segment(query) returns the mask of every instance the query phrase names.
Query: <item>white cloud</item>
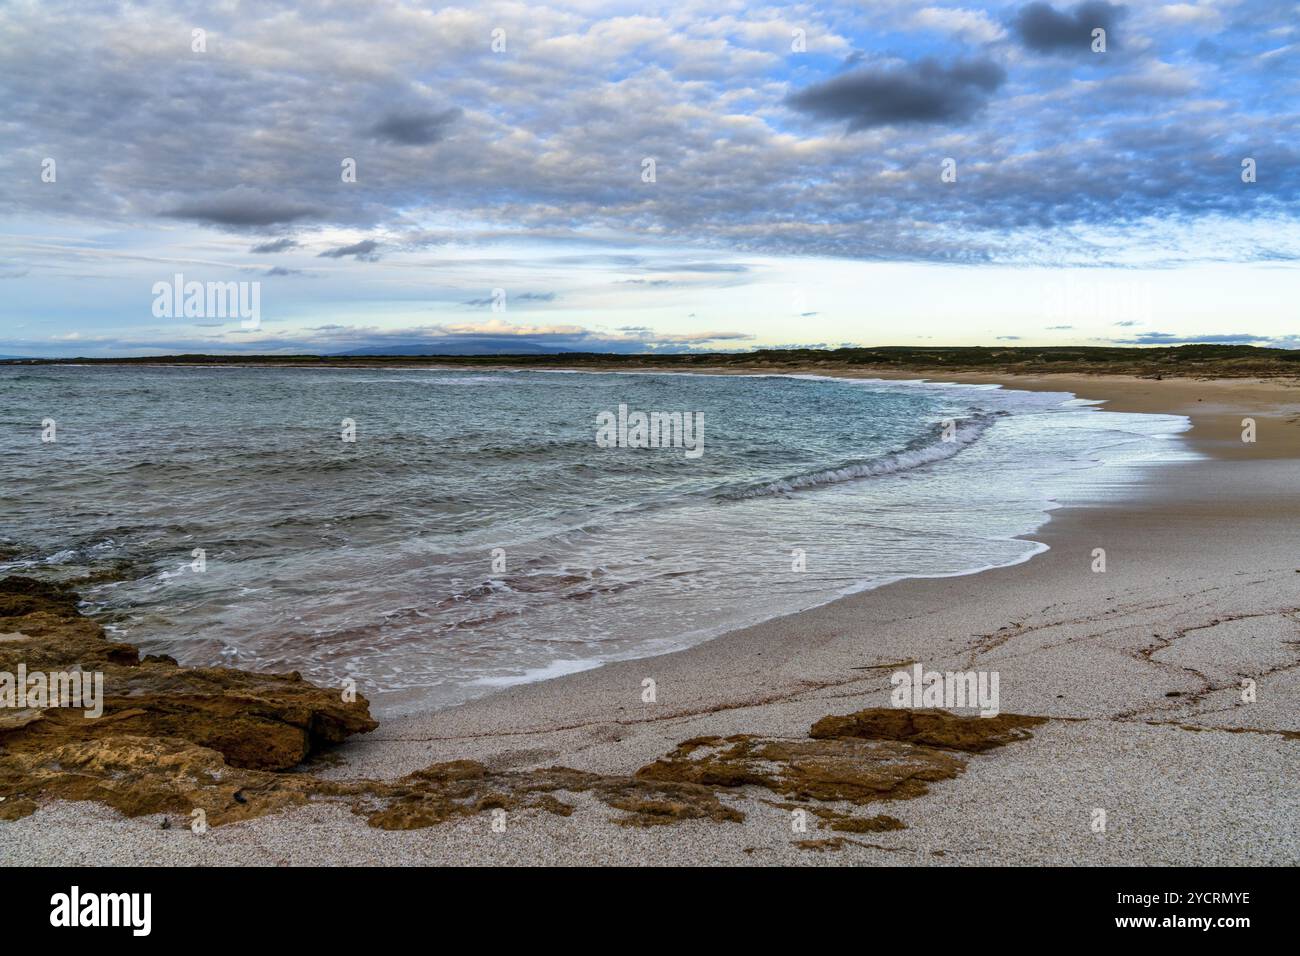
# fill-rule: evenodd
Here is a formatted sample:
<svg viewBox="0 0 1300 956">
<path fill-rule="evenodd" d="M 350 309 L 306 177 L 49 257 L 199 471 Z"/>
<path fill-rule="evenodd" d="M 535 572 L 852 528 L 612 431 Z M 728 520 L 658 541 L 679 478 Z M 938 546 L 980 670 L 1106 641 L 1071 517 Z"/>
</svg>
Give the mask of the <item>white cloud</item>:
<svg viewBox="0 0 1300 956">
<path fill-rule="evenodd" d="M 1161 6 L 1152 11 L 1155 18 L 1166 23 L 1182 25 L 1198 24 L 1209 27 L 1218 27 L 1223 19 L 1218 10 L 1207 4 L 1176 3 Z"/>
<path fill-rule="evenodd" d="M 983 11 L 960 8 L 936 7 L 926 7 L 916 13 L 911 20 L 912 25 L 918 28 L 935 30 L 975 42 L 988 43 L 1003 39 L 1006 35 L 1006 29 L 993 20 Z"/>
</svg>

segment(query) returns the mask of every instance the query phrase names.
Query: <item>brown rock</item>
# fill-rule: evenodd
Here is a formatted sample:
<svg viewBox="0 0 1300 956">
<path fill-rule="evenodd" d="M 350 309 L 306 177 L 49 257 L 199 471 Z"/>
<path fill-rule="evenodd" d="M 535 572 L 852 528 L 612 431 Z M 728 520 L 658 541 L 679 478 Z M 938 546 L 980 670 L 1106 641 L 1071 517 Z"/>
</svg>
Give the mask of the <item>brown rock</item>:
<svg viewBox="0 0 1300 956">
<path fill-rule="evenodd" d="M 959 716 L 940 710 L 914 710 L 902 708 L 871 708 L 848 715 L 823 717 L 811 727 L 810 736 L 815 739 L 846 738 L 905 741 L 910 743 L 971 753 L 983 752 L 1031 736 L 1027 729 L 1045 723 L 1047 718 L 1006 713 L 987 718 Z"/>
<path fill-rule="evenodd" d="M 965 761 L 956 755 L 938 749 L 897 742 L 848 739 L 812 740 L 773 740 L 746 738 L 711 747 L 696 747 L 687 756 L 677 751 L 637 771 L 637 778 L 721 787 L 758 786 L 795 800 L 846 801 L 861 804 L 888 799 L 909 799 L 926 793 L 929 783 L 954 777 L 964 770 Z"/>
<path fill-rule="evenodd" d="M 317 687 L 296 675 L 261 674 L 225 668 L 182 668 L 169 658 L 152 656 L 142 661 L 132 645 L 105 640 L 101 628 L 79 614 L 74 592 L 20 576 L 0 579 L 0 631 L 9 635 L 0 645 L 0 670 L 15 673 L 20 662 L 30 671 L 65 671 L 102 672 L 104 680 L 103 716 L 88 720 L 81 709 L 54 706 L 44 710 L 39 720 L 0 721 L 0 745 L 9 751 L 48 750 L 72 741 L 99 740 L 126 735 L 137 737 L 174 737 L 217 751 L 232 768 L 288 769 L 321 748 L 376 727 L 364 698 L 345 703 L 340 692 Z"/>
<path fill-rule="evenodd" d="M 364 699 L 345 704 L 339 693 L 306 683 L 298 674 L 259 674 L 224 668 L 183 668 L 165 656 L 141 658 L 134 646 L 105 639 L 101 628 L 78 612 L 74 592 L 28 578 L 0 579 L 0 670 L 103 672 L 104 715 L 88 720 L 79 708 L 0 710 L 0 820 L 13 820 L 36 811 L 38 799 L 93 800 L 132 816 L 168 814 L 187 826 L 198 809 L 209 827 L 246 819 L 313 801 L 343 802 L 377 828 L 414 829 L 499 809 L 540 811 L 568 817 L 576 808 L 556 794 L 587 794 L 624 814 L 613 822 L 628 826 L 661 826 L 683 820 L 742 821 L 745 816 L 720 798 L 744 786 L 760 787 L 793 801 L 867 803 L 920 796 L 930 784 L 961 774 L 969 755 L 1024 738 L 1043 718 L 1008 715 L 988 719 L 959 717 L 940 711 L 867 710 L 817 721 L 807 739 L 697 736 L 631 776 L 598 774 L 562 767 L 496 772 L 473 760 L 438 763 L 397 780 L 323 780 L 308 772 L 283 773 L 321 748 L 376 727 Z M 858 833 L 903 829 L 902 822 L 884 815 L 860 817 L 826 806 L 809 806 L 831 830 Z M 795 844 L 817 850 L 834 850 L 856 841 L 837 837 Z"/>
</svg>

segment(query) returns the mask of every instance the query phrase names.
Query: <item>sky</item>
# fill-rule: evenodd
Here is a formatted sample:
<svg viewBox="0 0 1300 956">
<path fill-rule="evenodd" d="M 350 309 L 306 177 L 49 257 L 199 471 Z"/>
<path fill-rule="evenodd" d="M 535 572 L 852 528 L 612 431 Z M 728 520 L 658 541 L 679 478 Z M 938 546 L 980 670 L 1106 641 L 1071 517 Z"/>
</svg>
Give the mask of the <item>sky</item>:
<svg viewBox="0 0 1300 956">
<path fill-rule="evenodd" d="M 730 2 L 476 2 L 462 6 L 352 0 L 312 3 L 118 3 L 3 0 L 0 4 L 0 356 L 111 356 L 184 352 L 335 353 L 367 348 L 494 343 L 619 352 L 898 345 L 1128 345 L 1224 341 L 1300 348 L 1300 3 L 1253 0 L 1124 3 Z M 258 314 L 225 315 L 202 295 L 187 310 L 163 291 L 175 284 L 237 283 Z"/>
</svg>

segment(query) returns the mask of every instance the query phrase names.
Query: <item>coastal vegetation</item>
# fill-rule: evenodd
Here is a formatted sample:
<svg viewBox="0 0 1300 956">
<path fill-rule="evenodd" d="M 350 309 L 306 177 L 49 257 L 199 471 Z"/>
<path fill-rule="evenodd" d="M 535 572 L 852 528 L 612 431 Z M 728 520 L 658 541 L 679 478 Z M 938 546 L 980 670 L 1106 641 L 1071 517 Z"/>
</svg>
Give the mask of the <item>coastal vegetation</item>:
<svg viewBox="0 0 1300 956">
<path fill-rule="evenodd" d="M 1018 374 L 1118 374 L 1151 377 L 1286 377 L 1300 375 L 1300 349 L 1263 348 L 1249 345 L 1192 344 L 1173 346 L 1135 347 L 886 347 L 823 349 L 800 348 L 763 349 L 741 352 L 709 352 L 625 354 L 582 352 L 518 355 L 375 355 L 189 354 L 104 358 L 10 359 L 0 365 L 56 365 L 61 364 L 283 366 L 322 367 L 378 367 L 469 366 L 498 367 L 690 370 L 694 369 L 779 370 L 815 367 L 838 371 L 857 367 L 890 370 L 1009 373 Z"/>
</svg>

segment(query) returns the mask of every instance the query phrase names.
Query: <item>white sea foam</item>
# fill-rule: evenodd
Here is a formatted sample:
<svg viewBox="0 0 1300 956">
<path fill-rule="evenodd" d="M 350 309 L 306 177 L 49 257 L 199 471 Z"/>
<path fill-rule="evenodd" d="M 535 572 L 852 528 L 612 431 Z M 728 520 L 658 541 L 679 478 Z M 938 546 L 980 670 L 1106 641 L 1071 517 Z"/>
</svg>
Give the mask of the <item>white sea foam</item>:
<svg viewBox="0 0 1300 956">
<path fill-rule="evenodd" d="M 626 659 L 649 657 L 902 578 L 956 575 L 1027 560 L 1044 546 L 1027 538 L 1060 503 L 1130 493 L 1148 463 L 1187 455 L 1176 435 L 1188 426 L 1180 417 L 1111 413 L 1064 393 L 1028 393 L 994 387 L 801 376 L 559 372 L 444 372 L 350 369 L 73 369 L 53 367 L 0 376 L 12 423 L 39 421 L 54 394 L 95 441 L 94 455 L 72 439 L 8 461 L 0 488 L 5 550 L 69 581 L 106 571 L 111 581 L 83 588 L 131 642 L 190 664 L 219 664 L 224 647 L 258 669 L 298 672 L 323 686 L 354 678 L 380 714 L 454 704 L 492 690 Z M 702 461 L 595 447 L 589 428 L 596 411 L 623 403 L 642 408 L 683 407 L 708 411 L 713 438 Z M 196 545 L 209 549 L 205 573 L 173 574 Z M 0 447 L 26 447 L 31 434 L 0 421 Z M 338 420 L 347 414 L 362 425 L 355 445 L 338 442 Z M 941 440 L 944 419 L 957 423 L 951 443 Z M 141 442 L 140 421 L 150 422 L 150 442 Z"/>
<path fill-rule="evenodd" d="M 541 667 L 529 669 L 519 673 L 502 674 L 477 678 L 470 682 L 474 686 L 499 688 L 537 682 L 602 666 L 603 660 L 590 658 L 581 660 L 558 660 Z"/>
<path fill-rule="evenodd" d="M 870 460 L 843 464 L 837 467 L 789 477 L 742 490 L 722 493 L 720 497 L 734 500 L 786 494 L 802 490 L 910 470 L 932 464 L 952 457 L 978 440 L 1000 415 L 1000 412 L 974 415 L 959 422 L 951 440 L 946 441 L 941 438 L 916 442 L 911 447 Z"/>
</svg>

